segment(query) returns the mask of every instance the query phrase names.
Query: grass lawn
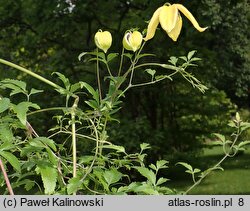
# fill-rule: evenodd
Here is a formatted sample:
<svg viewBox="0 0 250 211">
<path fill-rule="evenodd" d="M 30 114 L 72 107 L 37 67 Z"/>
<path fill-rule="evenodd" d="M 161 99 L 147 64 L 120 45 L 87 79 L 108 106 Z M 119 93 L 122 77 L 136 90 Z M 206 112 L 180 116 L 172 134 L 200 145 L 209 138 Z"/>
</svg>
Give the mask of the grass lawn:
<svg viewBox="0 0 250 211">
<path fill-rule="evenodd" d="M 217 170 L 213 172 L 209 175 L 197 186 L 188 194 L 214 194 L 212 195 L 221 194 L 225 195 L 230 194 L 250 194 L 250 147 L 243 153 L 233 158 L 228 158 L 222 165 L 224 171 Z M 204 150 L 204 153 L 196 159 L 196 163 L 192 162 L 192 167 L 197 167 L 203 170 L 211 166 L 217 162 L 223 157 L 223 153 L 221 147 L 216 147 Z M 172 181 L 170 184 L 171 187 L 174 187 L 178 190 L 185 190 L 192 184 L 191 177 L 185 177 L 185 179 L 180 180 L 176 180 L 172 177 Z"/>
</svg>

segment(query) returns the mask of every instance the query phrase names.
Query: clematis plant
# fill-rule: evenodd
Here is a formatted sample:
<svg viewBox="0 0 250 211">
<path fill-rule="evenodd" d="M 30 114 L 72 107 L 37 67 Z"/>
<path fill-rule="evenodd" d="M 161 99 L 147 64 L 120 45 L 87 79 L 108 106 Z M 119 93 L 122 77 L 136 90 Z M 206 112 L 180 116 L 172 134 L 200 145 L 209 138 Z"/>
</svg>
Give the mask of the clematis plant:
<svg viewBox="0 0 250 211">
<path fill-rule="evenodd" d="M 200 81 L 187 70 L 189 66 L 196 66 L 195 62 L 201 60 L 195 57 L 195 51 L 189 52 L 187 56 L 176 57 L 172 56 L 168 61 L 160 63 L 141 58 L 154 55 L 150 53 L 141 53 L 145 44 L 154 37 L 159 23 L 172 40 L 176 41 L 182 28 L 182 20 L 181 13 L 187 17 L 198 31 L 203 32 L 206 28 L 201 28 L 193 16 L 182 4 L 165 4 L 155 11 L 147 27 L 147 32 L 145 37 L 137 30 L 130 30 L 126 31 L 120 43 L 122 53 L 107 53 L 112 44 L 112 36 L 110 32 L 100 30 L 95 34 L 94 39 L 97 50 L 93 52 L 84 52 L 79 55 L 79 60 L 86 55 L 91 57 L 90 61 L 96 61 L 96 73 L 97 89 L 86 82 L 80 81 L 74 84 L 61 73 L 55 73 L 63 83 L 63 87 L 29 70 L 2 59 L 0 62 L 17 69 L 49 85 L 61 95 L 65 97 L 65 107 L 42 109 L 30 102 L 21 103 L 15 106 L 8 98 L 1 99 L 2 109 L 1 113 L 5 112 L 11 106 L 8 112 L 12 112 L 15 119 L 24 123 L 22 127 L 26 126 L 28 107 L 39 109 L 31 115 L 41 112 L 60 110 L 64 113 L 56 117 L 58 124 L 52 131 L 50 138 L 58 137 L 61 141 L 63 135 L 71 137 L 72 151 L 66 146 L 58 145 L 51 140 L 37 135 L 36 139 L 25 141 L 18 143 L 18 153 L 23 143 L 26 148 L 22 154 L 29 160 L 32 152 L 32 166 L 36 166 L 35 176 L 40 173 L 44 184 L 45 193 L 50 194 L 56 193 L 61 194 L 74 194 L 78 192 L 86 194 L 166 194 L 173 193 L 165 186 L 160 186 L 168 180 L 157 175 L 159 169 L 166 169 L 167 160 L 157 161 L 156 165 L 151 165 L 149 170 L 144 163 L 144 150 L 150 147 L 144 143 L 140 145 L 141 149 L 140 153 L 128 154 L 123 146 L 117 146 L 111 142 L 108 128 L 111 121 L 116 120 L 114 116 L 120 109 L 120 105 L 128 90 L 132 88 L 152 85 L 167 79 L 173 81 L 175 75 L 179 74 L 194 87 L 203 92 L 207 89 Z M 14 89 L 12 93 L 28 93 L 25 89 L 26 85 L 15 80 L 2 81 L 1 87 Z M 81 155 L 78 144 L 80 140 L 93 142 L 95 146 L 89 150 L 88 154 Z M 141 182 L 135 181 L 132 175 L 135 170 L 148 180 Z M 188 167 L 195 181 L 196 170 L 183 163 L 178 163 Z M 33 88 L 27 98 L 34 93 L 41 93 Z M 230 151 L 234 148 L 233 144 L 226 156 L 230 156 Z M 129 183 L 125 184 L 124 178 L 128 178 Z M 209 173 L 205 173 L 196 184 Z M 120 58 L 110 66 L 111 61 Z M 228 142 L 223 145 L 226 150 Z M 45 157 L 44 163 L 39 161 Z M 25 164 L 17 168 L 25 168 Z M 79 93 L 87 92 L 84 96 Z M 79 108 L 78 104 L 85 105 Z M 130 52 L 125 53 L 125 49 Z M 227 140 L 222 137 L 222 141 Z M 213 169 L 218 168 L 216 165 Z M 239 125 L 241 121 L 236 123 Z"/>
<path fill-rule="evenodd" d="M 196 29 L 200 32 L 206 31 L 207 27 L 204 28 L 200 27 L 198 23 L 194 17 L 188 10 L 187 8 L 180 4 L 174 4 L 172 5 L 168 3 L 158 8 L 154 13 L 148 25 L 146 37 L 143 39 L 146 41 L 152 39 L 154 36 L 158 25 L 160 24 L 163 29 L 173 41 L 177 41 L 177 37 L 178 38 L 181 31 L 182 25 L 182 18 L 180 14 L 180 12 L 184 14 L 191 22 Z"/>
</svg>

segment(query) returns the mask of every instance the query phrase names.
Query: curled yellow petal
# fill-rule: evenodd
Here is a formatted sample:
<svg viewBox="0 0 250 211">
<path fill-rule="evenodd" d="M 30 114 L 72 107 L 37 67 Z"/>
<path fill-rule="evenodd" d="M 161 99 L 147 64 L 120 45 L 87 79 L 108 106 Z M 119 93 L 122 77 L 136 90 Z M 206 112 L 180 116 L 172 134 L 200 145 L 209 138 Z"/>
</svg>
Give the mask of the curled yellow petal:
<svg viewBox="0 0 250 211">
<path fill-rule="evenodd" d="M 200 32 L 202 32 L 206 30 L 208 28 L 206 27 L 204 28 L 200 27 L 198 23 L 191 13 L 187 10 L 188 9 L 183 6 L 184 5 L 178 4 L 174 4 L 178 9 L 180 11 L 188 18 L 196 29 Z"/>
<path fill-rule="evenodd" d="M 164 6 L 160 7 L 154 12 L 154 13 L 152 17 L 149 22 L 147 29 L 147 33 L 145 38 L 144 39 L 145 41 L 149 40 L 153 38 L 155 34 L 155 32 L 159 23 L 159 16 L 160 12 L 163 7 Z"/>
<path fill-rule="evenodd" d="M 176 25 L 171 32 L 168 33 L 168 35 L 173 41 L 177 41 L 177 37 L 178 38 L 181 31 L 182 25 L 182 19 L 180 15 L 179 14 L 178 19 Z"/>
<path fill-rule="evenodd" d="M 159 16 L 159 20 L 162 28 L 168 33 L 171 31 L 172 31 L 176 24 L 178 19 L 178 10 L 176 6 L 175 5 L 165 6 L 167 5 L 163 6 L 160 12 Z"/>
</svg>

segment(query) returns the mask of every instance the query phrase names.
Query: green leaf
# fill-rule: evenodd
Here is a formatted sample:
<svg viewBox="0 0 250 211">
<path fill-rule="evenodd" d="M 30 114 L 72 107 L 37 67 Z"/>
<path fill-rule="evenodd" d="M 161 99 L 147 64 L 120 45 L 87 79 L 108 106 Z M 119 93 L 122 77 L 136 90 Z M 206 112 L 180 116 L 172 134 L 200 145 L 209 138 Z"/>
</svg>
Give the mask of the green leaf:
<svg viewBox="0 0 250 211">
<path fill-rule="evenodd" d="M 9 107 L 11 103 L 10 104 L 10 99 L 8 98 L 1 98 L 0 96 L 0 113 L 1 113 L 7 110 Z"/>
<path fill-rule="evenodd" d="M 33 141 L 42 142 L 42 143 L 44 146 L 48 146 L 49 147 L 55 151 L 57 150 L 56 145 L 55 147 L 55 142 L 53 140 L 46 137 L 37 137 L 32 140 Z"/>
<path fill-rule="evenodd" d="M 179 58 L 187 62 L 188 61 L 187 57 L 183 56 L 179 57 Z"/>
<path fill-rule="evenodd" d="M 108 54 L 107 58 L 107 62 L 110 62 L 111 61 L 119 55 L 118 53 L 112 53 Z"/>
<path fill-rule="evenodd" d="M 202 171 L 201 170 L 196 168 L 195 168 L 193 172 L 193 173 L 197 173 Z"/>
<path fill-rule="evenodd" d="M 13 108 L 14 113 L 16 113 L 17 117 L 23 125 L 26 125 L 27 118 L 26 116 L 28 115 L 26 115 L 29 109 L 29 107 L 32 107 L 36 109 L 37 109 L 41 108 L 36 104 L 29 102 L 22 102 L 17 105 L 12 105 L 12 110 Z"/>
<path fill-rule="evenodd" d="M 172 81 L 174 80 L 169 76 L 167 75 L 157 75 L 156 77 L 155 75 L 155 80 L 162 80 L 167 78 Z"/>
<path fill-rule="evenodd" d="M 146 177 L 151 184 L 154 185 L 156 184 L 156 176 L 153 171 L 148 169 L 149 168 L 143 167 L 133 167 L 138 170 L 138 171 L 142 176 Z"/>
<path fill-rule="evenodd" d="M 157 169 L 155 165 L 154 164 L 150 164 L 149 167 L 154 170 L 157 171 Z"/>
<path fill-rule="evenodd" d="M 152 76 L 153 77 L 155 75 L 156 71 L 151 69 L 146 69 L 145 72 L 146 72 Z"/>
<path fill-rule="evenodd" d="M 16 156 L 9 152 L 4 151 L 0 151 L 0 155 L 6 159 L 19 173 L 21 170 L 21 168 L 20 163 Z"/>
<path fill-rule="evenodd" d="M 12 92 L 10 94 L 11 96 L 19 93 L 25 93 L 25 94 L 27 93 L 26 88 L 26 83 L 22 81 L 18 80 L 10 79 L 6 79 L 2 81 L 1 80 L 0 85 L 1 83 L 3 87 L 7 88 L 12 89 Z"/>
<path fill-rule="evenodd" d="M 190 165 L 184 162 L 178 162 L 177 164 L 184 166 L 186 168 L 192 172 L 193 172 L 193 167 Z"/>
<path fill-rule="evenodd" d="M 246 122 L 242 122 L 240 125 L 242 127 L 240 127 L 242 132 L 243 131 L 244 131 L 248 129 L 249 127 L 250 129 L 250 123 Z"/>
<path fill-rule="evenodd" d="M 113 184 L 117 182 L 122 178 L 123 174 L 121 173 L 116 169 L 112 169 L 110 170 L 106 170 L 103 175 L 104 178 L 108 184 L 109 185 Z"/>
<path fill-rule="evenodd" d="M 29 95 L 31 95 L 43 92 L 43 90 L 39 90 L 32 88 Z"/>
<path fill-rule="evenodd" d="M 168 60 L 168 62 L 174 65 L 175 67 L 178 61 L 178 58 L 173 56 L 169 58 L 171 59 Z"/>
<path fill-rule="evenodd" d="M 141 58 L 149 56 L 155 56 L 155 54 L 154 54 L 144 53 L 146 54 L 141 54 L 137 56 L 138 61 L 140 58 Z"/>
<path fill-rule="evenodd" d="M 158 186 L 168 181 L 168 179 L 162 177 L 160 178 L 159 178 L 156 184 L 156 186 Z"/>
<path fill-rule="evenodd" d="M 141 194 L 142 193 L 150 195 L 159 195 L 158 191 L 155 190 L 153 186 L 152 188 L 152 185 L 147 183 L 143 183 L 143 184 L 139 186 L 134 188 L 134 192 Z"/>
<path fill-rule="evenodd" d="M 191 51 L 190 51 L 187 56 L 188 60 L 190 60 L 197 51 L 195 50 Z"/>
<path fill-rule="evenodd" d="M 70 88 L 70 83 L 69 79 L 65 77 L 62 73 L 57 72 L 53 72 L 52 75 L 56 74 L 58 77 L 63 83 L 66 89 L 69 90 Z"/>
<path fill-rule="evenodd" d="M 212 134 L 214 135 L 218 138 L 219 138 L 220 141 L 224 143 L 226 140 L 225 136 L 221 134 L 215 133 Z"/>
<path fill-rule="evenodd" d="M 238 146 L 239 148 L 244 146 L 250 144 L 250 141 L 243 141 L 239 143 Z"/>
<path fill-rule="evenodd" d="M 102 147 L 102 148 L 107 149 L 112 149 L 118 151 L 116 152 L 121 152 L 126 153 L 125 150 L 126 149 L 122 146 L 112 145 L 105 145 L 103 146 Z"/>
<path fill-rule="evenodd" d="M 58 175 L 57 173 L 57 169 L 51 166 L 51 164 L 47 162 L 42 162 L 37 164 L 36 172 L 41 174 L 42 179 L 45 190 L 45 194 L 53 194 L 55 190 Z"/>
<path fill-rule="evenodd" d="M 164 168 L 169 168 L 165 165 L 170 162 L 167 161 L 165 160 L 161 160 L 156 162 L 156 166 L 158 170 Z"/>
<path fill-rule="evenodd" d="M 78 59 L 80 61 L 82 57 L 88 54 L 88 52 L 81 52 L 83 53 L 79 54 Z"/>
<path fill-rule="evenodd" d="M 85 87 L 87 90 L 93 97 L 96 102 L 98 102 L 99 105 L 99 95 L 98 91 L 95 91 L 93 87 L 88 84 L 88 83 L 80 81 L 79 84 L 80 82 L 81 88 Z"/>
<path fill-rule="evenodd" d="M 2 142 L 7 142 L 11 143 L 12 142 L 14 138 L 13 133 L 11 129 L 8 124 L 4 124 L 0 125 L 0 140 L 4 141 Z"/>
<path fill-rule="evenodd" d="M 144 143 L 140 144 L 141 151 L 143 151 L 147 149 L 148 149 L 152 148 L 149 146 L 151 145 L 147 143 Z"/>
<path fill-rule="evenodd" d="M 68 182 L 67 187 L 67 193 L 70 194 L 76 193 L 77 191 L 81 186 L 82 184 L 82 180 L 81 182 L 80 178 L 76 177 L 75 178 L 71 178 Z"/>
</svg>

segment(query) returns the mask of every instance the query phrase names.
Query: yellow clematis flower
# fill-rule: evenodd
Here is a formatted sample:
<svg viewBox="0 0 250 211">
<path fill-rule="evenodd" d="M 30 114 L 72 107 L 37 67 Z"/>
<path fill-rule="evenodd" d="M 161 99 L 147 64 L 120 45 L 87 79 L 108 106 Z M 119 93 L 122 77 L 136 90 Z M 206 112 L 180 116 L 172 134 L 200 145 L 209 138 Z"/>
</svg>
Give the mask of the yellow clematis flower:
<svg viewBox="0 0 250 211">
<path fill-rule="evenodd" d="M 130 31 L 129 31 L 125 33 L 123 40 L 123 47 L 127 50 L 136 52 L 134 51 L 136 51 L 140 48 L 143 38 L 141 33 L 137 31 L 132 32 Z"/>
<path fill-rule="evenodd" d="M 109 48 L 111 47 L 112 41 L 112 36 L 110 32 L 109 31 L 105 31 L 99 30 L 95 35 L 94 39 L 95 41 L 96 46 L 100 49 L 104 51 L 106 53 Z"/>
<path fill-rule="evenodd" d="M 146 41 L 152 39 L 155 34 L 155 32 L 159 23 L 160 23 L 161 27 L 165 30 L 168 35 L 172 40 L 176 41 L 181 31 L 182 25 L 182 18 L 180 14 L 180 12 L 184 14 L 191 22 L 196 29 L 200 32 L 206 31 L 207 27 L 204 28 L 200 27 L 198 23 L 191 13 L 182 5 L 180 4 L 175 4 L 169 5 L 171 4 L 167 4 L 163 6 L 158 8 L 154 13 L 148 25 L 146 37 L 143 39 Z"/>
</svg>

